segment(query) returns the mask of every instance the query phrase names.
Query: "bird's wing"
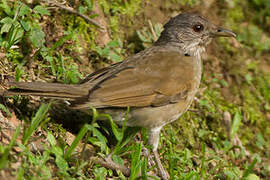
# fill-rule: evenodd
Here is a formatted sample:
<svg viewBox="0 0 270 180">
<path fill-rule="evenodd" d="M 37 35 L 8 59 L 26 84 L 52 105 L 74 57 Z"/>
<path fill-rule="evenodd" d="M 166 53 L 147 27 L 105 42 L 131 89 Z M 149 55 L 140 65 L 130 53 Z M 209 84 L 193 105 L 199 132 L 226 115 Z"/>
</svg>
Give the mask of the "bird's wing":
<svg viewBox="0 0 270 180">
<path fill-rule="evenodd" d="M 87 83 L 90 83 L 92 88 L 90 89 L 88 97 L 82 97 L 73 103 L 74 108 L 89 108 L 90 106 L 98 108 L 107 107 L 128 107 L 126 106 L 134 107 L 159 106 L 177 102 L 181 99 L 184 99 L 189 91 L 193 88 L 193 82 L 196 75 L 191 59 L 189 59 L 194 57 L 186 57 L 178 52 L 176 51 L 157 51 L 153 53 L 143 53 L 139 56 L 137 55 L 127 61 L 126 64 L 120 64 L 110 70 L 110 68 L 101 72 L 101 74 L 97 73 L 81 86 L 87 87 Z"/>
</svg>

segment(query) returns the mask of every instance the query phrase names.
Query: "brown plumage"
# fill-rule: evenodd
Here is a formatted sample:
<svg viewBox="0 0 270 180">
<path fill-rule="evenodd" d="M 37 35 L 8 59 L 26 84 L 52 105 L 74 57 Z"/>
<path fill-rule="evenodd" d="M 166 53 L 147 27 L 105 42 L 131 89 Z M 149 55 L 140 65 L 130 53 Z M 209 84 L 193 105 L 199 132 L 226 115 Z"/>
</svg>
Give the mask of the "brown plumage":
<svg viewBox="0 0 270 180">
<path fill-rule="evenodd" d="M 220 28 L 212 24 L 202 16 L 194 14 L 184 13 L 172 18 L 165 26 L 160 38 L 153 46 L 126 59 L 125 61 L 115 64 L 89 75 L 81 84 L 75 85 L 71 85 L 52 83 L 31 82 L 27 83 L 17 82 L 13 82 L 8 84 L 17 88 L 7 90 L 3 95 L 29 95 L 42 96 L 54 98 L 66 99 L 71 102 L 71 108 L 80 109 L 87 109 L 91 106 L 111 114 L 115 122 L 120 123 L 124 121 L 126 107 L 130 107 L 130 111 L 127 125 L 132 126 L 140 126 L 149 128 L 149 144 L 153 146 L 153 150 L 163 179 L 169 179 L 161 164 L 158 157 L 157 150 L 160 130 L 166 124 L 178 119 L 189 107 L 199 87 L 201 76 L 202 67 L 201 62 L 201 54 L 213 38 L 219 36 L 236 36 L 231 31 Z"/>
</svg>

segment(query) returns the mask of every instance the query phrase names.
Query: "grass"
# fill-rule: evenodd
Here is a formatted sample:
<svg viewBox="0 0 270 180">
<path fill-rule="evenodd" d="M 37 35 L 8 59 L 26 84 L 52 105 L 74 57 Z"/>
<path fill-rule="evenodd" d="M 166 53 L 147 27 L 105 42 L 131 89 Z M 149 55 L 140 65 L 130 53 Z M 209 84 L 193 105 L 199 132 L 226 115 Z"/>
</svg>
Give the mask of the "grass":
<svg viewBox="0 0 270 180">
<path fill-rule="evenodd" d="M 20 130 L 20 126 L 18 126 L 15 131 L 13 136 L 8 146 L 4 147 L 1 148 L 3 152 L 3 153 L 0 160 L 0 169 L 3 169 L 8 160 L 8 157 L 12 148 L 15 144 L 19 134 Z"/>
<path fill-rule="evenodd" d="M 163 164 L 169 172 L 172 179 L 194 180 L 199 179 L 270 179 L 270 173 L 270 135 L 269 117 L 270 111 L 270 93 L 269 88 L 270 76 L 261 69 L 260 63 L 268 60 L 269 50 L 269 34 L 266 30 L 269 25 L 268 21 L 269 17 L 266 11 L 261 11 L 262 7 L 268 7 L 266 0 L 260 0 L 255 3 L 238 1 L 232 4 L 221 3 L 213 5 L 220 17 L 226 20 L 226 26 L 231 27 L 239 35 L 237 43 L 226 39 L 220 39 L 212 46 L 216 49 L 210 51 L 208 58 L 204 59 L 204 75 L 201 87 L 203 91 L 199 93 L 189 112 L 185 113 L 179 120 L 165 127 L 162 131 L 160 141 L 159 151 Z M 137 18 L 146 25 L 135 30 L 133 23 L 142 24 L 136 18 L 146 14 L 141 6 L 144 1 L 117 1 L 113 2 L 104 0 L 99 2 L 108 20 L 108 26 L 112 34 L 112 40 L 103 47 L 96 45 L 95 41 L 99 30 L 75 15 L 55 12 L 46 8 L 46 4 L 35 4 L 30 6 L 19 1 L 13 2 L 3 0 L 0 4 L 0 44 L 1 66 L 0 73 L 14 76 L 16 80 L 27 80 L 40 79 L 48 81 L 56 81 L 64 83 L 76 83 L 84 76 L 98 67 L 102 67 L 114 62 L 120 61 L 133 52 L 150 46 L 161 31 L 162 27 L 158 24 Z M 96 163 L 91 158 L 105 158 L 110 154 L 113 161 L 130 169 L 130 179 L 158 179 L 152 176 L 153 168 L 147 166 L 147 158 L 141 155 L 142 148 L 147 144 L 147 133 L 145 129 L 118 127 L 110 116 L 106 114 L 99 114 L 97 110 L 92 109 L 94 116 L 82 124 L 79 131 L 67 128 L 65 122 L 57 125 L 57 120 L 53 115 L 52 111 L 57 111 L 54 104 L 42 103 L 37 109 L 37 99 L 14 97 L 7 99 L 0 104 L 1 114 L 1 124 L 0 165 L 1 173 L 7 177 L 21 179 L 102 179 L 113 178 L 126 179 L 122 172 L 103 167 Z M 171 0 L 164 9 L 160 8 L 160 13 L 165 14 L 174 11 L 178 2 L 179 10 L 187 10 L 198 7 L 203 8 L 204 4 L 197 1 L 181 1 Z M 79 12 L 84 13 L 88 10 L 93 10 L 93 1 L 87 1 L 75 4 Z M 109 126 L 102 125 L 96 120 L 101 116 L 108 119 Z M 82 117 L 78 115 L 70 122 L 72 127 L 77 125 Z M 140 129 L 142 141 L 134 143 L 134 137 Z M 4 120 L 10 123 L 20 124 L 13 129 L 4 125 Z M 224 121 L 225 112 L 230 115 L 230 128 Z M 151 9 L 158 9 L 158 2 L 150 1 Z M 127 37 L 125 30 L 134 32 L 134 37 Z M 253 12 L 249 19 L 244 19 L 249 13 L 246 9 Z M 240 138 L 242 145 L 235 143 L 235 138 Z M 262 13 L 267 19 L 260 19 Z M 120 24 L 128 20 L 129 24 Z M 90 17 L 97 16 L 93 13 Z"/>
</svg>

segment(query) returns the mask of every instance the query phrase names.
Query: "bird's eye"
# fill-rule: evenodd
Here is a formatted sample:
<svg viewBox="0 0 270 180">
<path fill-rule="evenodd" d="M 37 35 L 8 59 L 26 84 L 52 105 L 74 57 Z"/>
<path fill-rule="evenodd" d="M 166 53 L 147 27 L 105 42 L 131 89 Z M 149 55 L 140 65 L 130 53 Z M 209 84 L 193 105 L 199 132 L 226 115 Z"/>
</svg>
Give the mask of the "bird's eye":
<svg viewBox="0 0 270 180">
<path fill-rule="evenodd" d="M 196 32 L 201 32 L 204 28 L 205 27 L 201 24 L 197 24 L 193 26 L 193 30 Z"/>
</svg>

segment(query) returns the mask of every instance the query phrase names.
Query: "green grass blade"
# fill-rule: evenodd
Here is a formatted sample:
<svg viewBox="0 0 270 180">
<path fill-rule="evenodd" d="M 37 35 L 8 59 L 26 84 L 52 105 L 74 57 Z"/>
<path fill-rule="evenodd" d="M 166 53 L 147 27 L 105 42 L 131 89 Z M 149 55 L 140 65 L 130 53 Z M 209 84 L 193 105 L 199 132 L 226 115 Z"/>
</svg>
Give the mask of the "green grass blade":
<svg viewBox="0 0 270 180">
<path fill-rule="evenodd" d="M 133 139 L 133 138 L 140 129 L 141 131 L 141 128 L 137 127 L 128 127 L 126 131 L 125 130 L 124 134 L 125 132 L 123 140 L 118 144 L 115 146 L 114 150 L 114 154 L 121 154 L 125 145 Z"/>
<path fill-rule="evenodd" d="M 231 130 L 231 137 L 233 138 L 235 134 L 236 134 L 239 129 L 241 124 L 242 118 L 240 111 L 240 110 L 236 112 L 234 116 Z"/>
<path fill-rule="evenodd" d="M 15 143 L 18 136 L 20 132 L 20 124 L 16 129 L 14 134 L 9 144 L 6 148 L 0 160 L 0 169 L 4 168 L 5 165 L 7 161 L 8 155 L 9 155 L 11 150 Z"/>
<path fill-rule="evenodd" d="M 0 110 L 4 111 L 7 115 L 9 117 L 13 116 L 12 115 L 10 111 L 7 109 L 9 108 L 7 108 L 2 104 L 0 104 Z"/>
<path fill-rule="evenodd" d="M 203 142 L 202 146 L 202 150 L 201 165 L 201 177 L 204 179 L 206 171 L 205 164 L 206 163 L 205 160 L 206 146 L 207 145 Z"/>
<path fill-rule="evenodd" d="M 142 161 L 140 159 L 141 152 L 142 148 L 142 145 L 141 144 L 138 144 L 134 145 L 134 151 L 131 156 L 132 160 L 131 158 L 131 171 L 130 180 L 132 180 L 136 179 L 141 167 L 142 163 Z"/>
<path fill-rule="evenodd" d="M 249 176 L 252 172 L 254 167 L 257 162 L 257 158 L 256 157 L 244 172 L 243 176 L 243 180 L 244 179 Z"/>
<path fill-rule="evenodd" d="M 147 176 L 147 167 L 148 163 L 147 162 L 147 158 L 144 157 L 142 162 L 141 171 L 141 179 L 143 180 L 147 180 L 148 179 Z"/>
<path fill-rule="evenodd" d="M 73 141 L 71 145 L 66 152 L 64 156 L 65 159 L 69 158 L 79 143 L 83 138 L 85 135 L 91 128 L 89 124 L 85 124 L 81 129 L 76 137 Z"/>
<path fill-rule="evenodd" d="M 111 127 L 114 135 L 118 142 L 121 142 L 123 138 L 124 133 L 121 128 L 118 128 L 118 127 L 114 122 L 112 118 L 109 114 L 100 114 L 100 117 L 106 117 L 110 122 Z"/>
<path fill-rule="evenodd" d="M 74 35 L 74 33 L 71 33 L 67 35 L 62 37 L 56 42 L 54 43 L 50 50 L 51 51 L 53 52 L 55 49 L 61 46 L 67 41 L 71 39 Z"/>
<path fill-rule="evenodd" d="M 50 107 L 50 104 L 42 104 L 37 113 L 35 114 L 34 118 L 32 118 L 30 126 L 27 128 L 23 136 L 22 143 L 25 145 L 28 141 L 30 137 L 34 132 L 37 128 L 41 122 L 41 121 L 45 119 L 47 113 Z"/>
<path fill-rule="evenodd" d="M 96 109 L 92 107 L 90 107 L 92 111 L 92 120 L 91 124 L 93 125 L 96 121 L 98 119 L 99 115 Z"/>
<path fill-rule="evenodd" d="M 199 175 L 195 172 L 191 172 L 189 173 L 185 176 L 183 180 L 191 180 L 195 178 L 193 177 L 197 175 L 198 177 Z"/>
</svg>

